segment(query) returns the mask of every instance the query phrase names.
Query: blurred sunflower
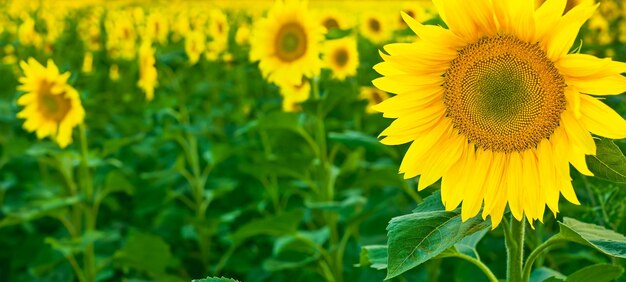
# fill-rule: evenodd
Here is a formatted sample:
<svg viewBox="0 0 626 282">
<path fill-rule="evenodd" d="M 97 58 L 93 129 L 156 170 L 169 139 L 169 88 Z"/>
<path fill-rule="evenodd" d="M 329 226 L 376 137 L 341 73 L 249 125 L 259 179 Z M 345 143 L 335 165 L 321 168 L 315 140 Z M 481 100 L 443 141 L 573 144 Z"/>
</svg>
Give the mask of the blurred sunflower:
<svg viewBox="0 0 626 282">
<path fill-rule="evenodd" d="M 392 31 L 391 27 L 388 23 L 386 18 L 382 15 L 378 13 L 371 12 L 361 15 L 360 19 L 359 28 L 361 35 L 373 43 L 378 44 L 383 43 L 390 39 Z"/>
<path fill-rule="evenodd" d="M 335 29 L 343 30 L 351 28 L 352 24 L 349 17 L 341 13 L 336 10 L 330 9 L 326 9 L 321 11 L 320 10 L 319 21 L 328 31 Z"/>
<path fill-rule="evenodd" d="M 229 27 L 228 20 L 226 14 L 222 11 L 218 9 L 213 9 L 210 13 L 210 20 L 208 28 L 208 35 L 211 39 L 208 44 L 207 49 L 219 55 L 228 49 L 228 45 Z"/>
<path fill-rule="evenodd" d="M 22 61 L 20 65 L 25 75 L 19 79 L 20 85 L 17 90 L 26 92 L 17 100 L 17 104 L 25 108 L 17 114 L 18 118 L 25 119 L 24 128 L 29 132 L 35 132 L 39 139 L 49 136 L 63 149 L 72 142 L 72 129 L 83 122 L 85 114 L 78 92 L 66 82 L 70 76 L 69 72 L 61 74 L 52 60 L 48 60 L 46 68 L 31 57 L 27 62 Z"/>
<path fill-rule="evenodd" d="M 359 96 L 363 100 L 367 100 L 368 103 L 366 109 L 366 113 L 375 113 L 376 111 L 374 107 L 385 100 L 389 98 L 389 94 L 374 87 L 361 87 Z"/>
<path fill-rule="evenodd" d="M 306 79 L 302 79 L 300 83 L 296 84 L 279 85 L 281 94 L 283 98 L 282 107 L 285 112 L 295 112 L 301 110 L 300 103 L 304 102 L 310 97 L 311 87 L 310 82 Z"/>
<path fill-rule="evenodd" d="M 357 48 L 357 43 L 355 39 L 351 37 L 347 37 L 339 39 L 333 40 L 325 42 L 324 49 L 324 60 L 326 67 L 332 70 L 333 78 L 340 80 L 345 80 L 346 77 L 355 75 L 359 64 L 359 60 Z"/>
<path fill-rule="evenodd" d="M 251 33 L 250 28 L 247 24 L 242 24 L 237 27 L 237 30 L 235 36 L 235 41 L 237 44 L 241 46 L 249 44 L 250 34 Z"/>
<path fill-rule="evenodd" d="M 82 72 L 86 74 L 90 74 L 93 70 L 93 53 L 91 52 L 86 52 L 84 55 L 83 65 L 82 66 Z"/>
<path fill-rule="evenodd" d="M 154 97 L 154 89 L 157 84 L 157 79 L 158 75 L 157 70 L 155 66 L 155 51 L 152 46 L 151 42 L 145 41 L 141 46 L 139 50 L 139 79 L 137 84 L 144 92 L 148 101 L 151 101 Z"/>
<path fill-rule="evenodd" d="M 396 119 L 382 134 L 384 144 L 394 145 L 412 142 L 400 166 L 405 178 L 420 176 L 418 189 L 423 189 L 441 178 L 441 197 L 447 210 L 452 210 L 462 202 L 462 220 L 473 217 L 482 209 L 483 219 L 490 215 L 493 229 L 500 223 L 507 203 L 515 219 L 542 220 L 546 204 L 554 213 L 558 212 L 559 192 L 571 203 L 579 204 L 570 179 L 570 163 L 583 175 L 592 175 L 586 164 L 585 155 L 595 155 L 597 149 L 590 133 L 610 138 L 626 138 L 626 121 L 617 113 L 594 96 L 616 95 L 626 91 L 626 64 L 583 54 L 568 54 L 580 28 L 596 9 L 594 4 L 582 3 L 563 15 L 567 2 L 563 0 L 549 0 L 535 10 L 534 0 L 489 1 L 435 0 L 435 4 L 449 29 L 438 26 L 424 25 L 405 15 L 405 20 L 421 40 L 411 44 L 392 44 L 385 47 L 388 55 L 382 54 L 384 61 L 374 68 L 384 76 L 372 82 L 383 91 L 399 94 L 374 107 L 387 117 Z"/>
<path fill-rule="evenodd" d="M 195 65 L 199 60 L 201 54 L 205 51 L 206 47 L 206 39 L 205 35 L 201 32 L 197 31 L 191 31 L 186 34 L 185 41 L 185 51 L 189 59 L 190 65 Z"/>
<path fill-rule="evenodd" d="M 270 10 L 266 18 L 258 20 L 252 32 L 250 57 L 251 61 L 259 61 L 259 68 L 268 81 L 283 85 L 287 84 L 296 85 L 301 83 L 302 76 L 311 77 L 318 75 L 321 67 L 320 50 L 320 43 L 323 39 L 325 29 L 308 11 L 306 2 L 278 0 Z"/>
<path fill-rule="evenodd" d="M 145 40 L 158 42 L 160 44 L 166 44 L 168 39 L 169 29 L 169 25 L 167 19 L 163 13 L 157 11 L 153 11 L 147 16 L 146 21 L 145 36 L 147 37 Z"/>
</svg>

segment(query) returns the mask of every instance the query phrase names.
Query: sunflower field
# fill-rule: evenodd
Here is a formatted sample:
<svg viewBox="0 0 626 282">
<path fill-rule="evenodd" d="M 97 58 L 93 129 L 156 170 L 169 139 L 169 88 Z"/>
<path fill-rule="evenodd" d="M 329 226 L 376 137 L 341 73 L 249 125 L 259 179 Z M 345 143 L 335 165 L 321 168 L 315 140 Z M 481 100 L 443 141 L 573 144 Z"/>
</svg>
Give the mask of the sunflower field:
<svg viewBox="0 0 626 282">
<path fill-rule="evenodd" d="M 626 281 L 626 150 L 626 8 L 622 0 L 394 0 L 390 1 L 258 0 L 153 1 L 145 0 L 0 0 L 0 281 L 196 281 L 200 282 L 265 281 L 510 281 Z"/>
</svg>

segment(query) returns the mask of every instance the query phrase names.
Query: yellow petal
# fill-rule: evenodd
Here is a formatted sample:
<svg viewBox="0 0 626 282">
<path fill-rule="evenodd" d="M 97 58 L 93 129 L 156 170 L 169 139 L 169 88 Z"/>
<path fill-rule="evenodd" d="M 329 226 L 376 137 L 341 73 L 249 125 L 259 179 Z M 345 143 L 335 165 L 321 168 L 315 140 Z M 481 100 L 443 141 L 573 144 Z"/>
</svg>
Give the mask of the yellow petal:
<svg viewBox="0 0 626 282">
<path fill-rule="evenodd" d="M 508 202 L 511 212 L 516 219 L 521 221 L 523 217 L 523 212 L 521 200 L 522 192 L 521 194 L 522 176 L 522 160 L 520 154 L 515 151 L 510 154 L 508 169 L 507 186 L 507 194 Z"/>
<path fill-rule="evenodd" d="M 589 131 L 597 135 L 613 139 L 619 139 L 626 138 L 626 121 L 617 113 L 612 109 L 597 99 L 587 95 L 580 95 L 581 101 L 581 112 L 582 116 L 580 120 L 581 124 Z"/>
<path fill-rule="evenodd" d="M 422 168 L 423 172 L 419 179 L 418 191 L 420 191 L 431 185 L 441 178 L 460 157 L 463 151 L 463 147 L 466 142 L 465 137 L 459 134 L 456 130 L 452 130 L 449 134 L 445 134 L 441 143 L 436 143 L 427 156 L 422 164 Z M 443 154 L 440 152 L 446 152 Z"/>
<path fill-rule="evenodd" d="M 536 10 L 535 15 L 536 28 L 535 39 L 533 42 L 542 41 L 543 37 L 552 30 L 561 17 L 566 6 L 567 0 L 547 0 Z"/>
<path fill-rule="evenodd" d="M 574 42 L 578 34 L 580 29 L 586 20 L 590 18 L 597 8 L 597 5 L 581 4 L 572 9 L 559 20 L 557 24 L 550 29 L 551 31 L 544 38 L 544 47 L 547 51 L 548 56 L 552 61 L 556 61 L 567 54 Z"/>
<path fill-rule="evenodd" d="M 477 149 L 475 156 L 475 159 L 470 161 L 468 169 L 473 170 L 467 176 L 466 186 L 462 208 L 461 219 L 464 221 L 477 215 L 483 203 L 486 186 L 485 188 L 485 182 L 487 175 L 487 173 L 490 169 L 493 154 L 491 150 L 485 151 L 481 149 Z"/>
<path fill-rule="evenodd" d="M 557 186 L 554 161 L 556 158 L 551 147 L 551 143 L 545 138 L 538 146 L 538 164 L 541 181 L 541 190 L 546 203 L 555 215 L 558 211 L 559 189 Z M 564 160 L 556 160 L 560 162 Z"/>
</svg>

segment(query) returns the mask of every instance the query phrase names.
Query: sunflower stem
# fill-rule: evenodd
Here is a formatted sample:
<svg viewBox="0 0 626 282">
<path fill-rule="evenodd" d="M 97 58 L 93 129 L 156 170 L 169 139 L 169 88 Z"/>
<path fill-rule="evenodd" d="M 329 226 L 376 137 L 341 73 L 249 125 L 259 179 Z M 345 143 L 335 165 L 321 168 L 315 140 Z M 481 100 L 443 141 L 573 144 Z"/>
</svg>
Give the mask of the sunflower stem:
<svg viewBox="0 0 626 282">
<path fill-rule="evenodd" d="M 531 252 L 526 261 L 523 268 L 523 281 L 529 281 L 531 272 L 532 270 L 532 266 L 536 259 L 547 249 L 553 245 L 566 242 L 567 241 L 563 239 L 558 235 L 557 235 L 550 238 L 541 244 Z"/>
<path fill-rule="evenodd" d="M 79 124 L 80 146 L 80 184 L 85 198 L 86 204 L 83 209 L 85 222 L 85 230 L 83 234 L 85 237 L 90 236 L 95 232 L 96 222 L 96 212 L 94 206 L 94 189 L 88 162 L 88 146 L 86 128 L 84 124 Z M 86 270 L 86 281 L 96 281 L 96 273 L 95 252 L 93 243 L 90 239 L 84 252 L 84 262 Z"/>
<path fill-rule="evenodd" d="M 525 220 L 523 219 L 519 221 L 512 217 L 510 221 L 510 226 L 504 228 L 510 228 L 510 233 L 505 232 L 505 241 L 507 252 L 507 282 L 522 282 L 523 258 Z"/>
</svg>

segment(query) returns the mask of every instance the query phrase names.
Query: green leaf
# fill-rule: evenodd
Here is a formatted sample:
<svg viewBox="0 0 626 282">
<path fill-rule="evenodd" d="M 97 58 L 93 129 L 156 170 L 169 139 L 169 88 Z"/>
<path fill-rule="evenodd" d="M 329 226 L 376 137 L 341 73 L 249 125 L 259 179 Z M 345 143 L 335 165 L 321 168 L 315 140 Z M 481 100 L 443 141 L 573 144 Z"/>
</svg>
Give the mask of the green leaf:
<svg viewBox="0 0 626 282">
<path fill-rule="evenodd" d="M 475 217 L 462 222 L 460 209 L 448 212 L 441 210 L 439 194 L 437 193 L 429 197 L 411 214 L 393 218 L 388 225 L 388 239 L 389 253 L 387 279 L 395 277 L 433 258 L 459 242 L 467 236 L 491 226 L 489 222 L 479 217 Z"/>
<path fill-rule="evenodd" d="M 454 246 L 457 251 L 464 254 L 475 258 L 480 260 L 480 257 L 476 249 L 478 243 L 486 234 L 490 228 L 486 227 L 479 231 L 467 236 L 457 243 Z"/>
<path fill-rule="evenodd" d="M 376 152 L 384 152 L 391 156 L 395 157 L 398 153 L 389 147 L 382 144 L 378 139 L 374 137 L 360 132 L 352 131 L 346 131 L 342 133 L 333 132 L 329 133 L 329 141 L 335 142 L 343 144 L 351 148 L 364 148 L 369 151 Z"/>
<path fill-rule="evenodd" d="M 134 231 L 129 236 L 129 238 L 124 247 L 120 250 L 116 252 L 114 256 L 121 265 L 149 273 L 153 277 L 157 277 L 162 274 L 164 274 L 167 266 L 169 266 L 172 259 L 172 255 L 170 251 L 170 246 L 160 237 L 152 234 Z"/>
<path fill-rule="evenodd" d="M 56 213 L 60 210 L 74 205 L 80 203 L 82 200 L 81 196 L 72 196 L 74 197 L 60 198 L 54 198 L 37 201 L 33 201 L 31 205 L 28 207 L 23 208 L 17 211 L 8 213 L 0 222 L 0 228 L 12 225 L 19 224 L 37 219 L 46 216 L 52 215 Z"/>
<path fill-rule="evenodd" d="M 254 236 L 263 235 L 278 236 L 295 233 L 300 222 L 303 216 L 302 210 L 296 210 L 287 212 L 277 215 L 255 220 L 248 223 L 241 227 L 230 236 L 230 240 L 236 245 L 239 245 L 247 239 Z"/>
<path fill-rule="evenodd" d="M 614 280 L 621 276 L 624 271 L 622 267 L 616 265 L 606 264 L 598 264 L 590 266 L 581 269 L 572 274 L 567 277 L 566 282 L 585 282 L 589 281 L 600 282 L 609 282 Z"/>
<path fill-rule="evenodd" d="M 544 267 L 540 267 L 532 271 L 532 272 L 530 276 L 529 282 L 541 282 L 546 281 L 552 278 L 557 279 L 557 281 L 564 281 L 566 278 L 566 276 L 555 270 L 548 268 Z"/>
<path fill-rule="evenodd" d="M 595 156 L 589 155 L 585 157 L 589 168 L 594 174 L 596 176 L 611 181 L 619 183 L 626 183 L 626 158 L 618 146 L 610 139 L 602 138 L 595 140 L 597 148 L 596 154 Z"/>
<path fill-rule="evenodd" d="M 366 267 L 368 266 L 378 270 L 387 269 L 388 253 L 388 247 L 385 245 L 368 245 L 370 246 L 365 246 L 361 248 L 359 267 Z"/>
<path fill-rule="evenodd" d="M 623 235 L 610 230 L 605 229 L 604 227 L 592 224 L 581 222 L 571 218 L 564 218 L 563 222 L 559 222 L 560 228 L 560 233 L 557 235 L 566 240 L 590 246 L 603 253 L 613 257 L 626 258 L 626 237 Z"/>
<path fill-rule="evenodd" d="M 208 278 L 200 279 L 195 279 L 191 281 L 193 282 L 239 282 L 239 280 L 231 279 L 233 278 L 217 277 L 206 277 Z"/>
<path fill-rule="evenodd" d="M 134 187 L 121 172 L 115 170 L 108 173 L 105 180 L 105 187 L 102 193 L 104 194 L 109 193 L 123 192 L 128 195 L 132 195 L 134 191 Z"/>
</svg>

